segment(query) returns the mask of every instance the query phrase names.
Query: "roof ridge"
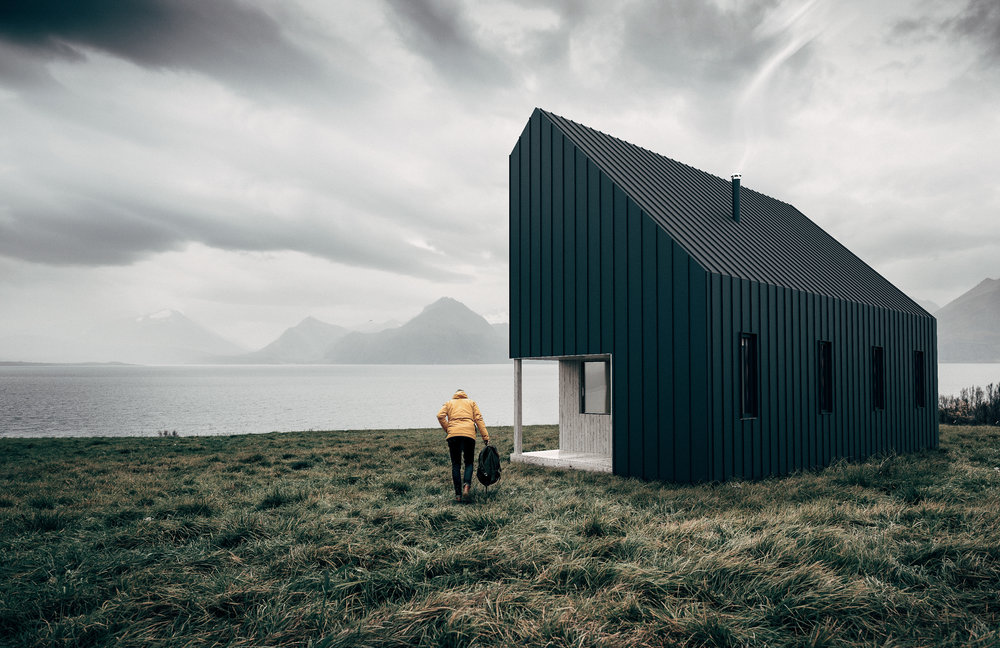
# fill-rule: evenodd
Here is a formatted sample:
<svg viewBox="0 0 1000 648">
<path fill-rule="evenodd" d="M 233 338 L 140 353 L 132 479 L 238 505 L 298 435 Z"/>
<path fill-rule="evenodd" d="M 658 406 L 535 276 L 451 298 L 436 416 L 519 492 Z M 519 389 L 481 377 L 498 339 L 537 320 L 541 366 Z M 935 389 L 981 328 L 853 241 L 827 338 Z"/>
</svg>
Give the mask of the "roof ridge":
<svg viewBox="0 0 1000 648">
<path fill-rule="evenodd" d="M 573 124 L 577 126 L 597 133 L 620 142 L 628 146 L 636 148 L 698 172 L 729 183 L 732 179 L 717 175 L 676 159 L 662 154 L 640 145 L 581 123 L 540 107 L 535 107 L 538 111 L 550 117 L 554 117 Z M 756 189 L 751 188 L 741 182 L 741 190 L 749 191 L 779 203 L 794 207 L 792 204 Z"/>
<path fill-rule="evenodd" d="M 603 174 L 688 253 L 693 260 L 709 272 L 766 283 L 773 283 L 801 291 L 920 315 L 930 315 L 921 306 L 794 205 L 754 189 L 741 185 L 743 216 L 738 223 L 731 218 L 730 180 L 538 107 L 535 111 L 585 156 Z"/>
</svg>

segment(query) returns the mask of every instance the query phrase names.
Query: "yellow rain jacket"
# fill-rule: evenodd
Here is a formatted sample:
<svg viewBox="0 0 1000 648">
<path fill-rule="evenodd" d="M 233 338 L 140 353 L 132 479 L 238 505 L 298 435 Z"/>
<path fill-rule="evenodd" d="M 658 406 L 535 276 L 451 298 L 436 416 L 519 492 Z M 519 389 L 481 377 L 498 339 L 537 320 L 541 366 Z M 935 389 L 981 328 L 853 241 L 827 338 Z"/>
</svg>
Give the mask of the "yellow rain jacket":
<svg viewBox="0 0 1000 648">
<path fill-rule="evenodd" d="M 463 390 L 458 390 L 451 399 L 442 406 L 437 415 L 438 420 L 441 426 L 447 433 L 447 438 L 462 436 L 475 439 L 477 426 L 480 435 L 485 442 L 489 443 L 489 435 L 483 417 L 477 404 L 469 399 Z"/>
</svg>

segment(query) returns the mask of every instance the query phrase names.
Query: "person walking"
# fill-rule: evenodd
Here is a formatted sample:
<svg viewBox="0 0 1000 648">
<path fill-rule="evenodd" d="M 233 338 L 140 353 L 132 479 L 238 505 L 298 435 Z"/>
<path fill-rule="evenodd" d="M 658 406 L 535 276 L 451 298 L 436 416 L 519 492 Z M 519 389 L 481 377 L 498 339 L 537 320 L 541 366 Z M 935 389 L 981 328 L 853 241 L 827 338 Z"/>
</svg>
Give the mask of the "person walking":
<svg viewBox="0 0 1000 648">
<path fill-rule="evenodd" d="M 489 434 L 480 410 L 476 402 L 469 399 L 464 390 L 458 389 L 450 400 L 443 404 L 437 415 L 439 423 L 445 432 L 452 464 L 452 475 L 455 492 L 455 500 L 460 502 L 466 496 L 470 495 L 474 460 L 476 433 L 477 429 L 485 444 L 489 446 Z M 464 477 L 461 470 L 463 459 L 465 464 Z"/>
</svg>

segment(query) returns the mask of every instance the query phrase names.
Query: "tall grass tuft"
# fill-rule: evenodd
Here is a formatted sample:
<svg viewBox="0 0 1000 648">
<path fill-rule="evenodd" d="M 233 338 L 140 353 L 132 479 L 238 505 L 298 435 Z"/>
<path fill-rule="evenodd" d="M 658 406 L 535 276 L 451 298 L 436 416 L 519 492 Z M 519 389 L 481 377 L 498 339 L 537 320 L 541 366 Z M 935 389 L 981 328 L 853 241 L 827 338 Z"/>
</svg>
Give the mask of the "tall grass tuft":
<svg viewBox="0 0 1000 648">
<path fill-rule="evenodd" d="M 468 504 L 454 503 L 449 460 L 436 431 L 319 432 L 233 437 L 173 437 L 163 444 L 141 439 L 0 439 L 0 646 L 326 646 L 572 646 L 895 647 L 1000 645 L 1000 548 L 1000 428 L 942 426 L 940 450 L 879 457 L 757 483 L 674 485 L 506 464 L 503 483 L 486 497 L 478 484 Z M 526 429 L 525 448 L 555 447 L 558 428 L 540 425 Z M 510 429 L 491 430 L 503 457 L 510 453 Z"/>
<path fill-rule="evenodd" d="M 287 487 L 275 486 L 267 493 L 259 503 L 258 508 L 263 509 L 272 509 L 303 501 L 306 497 L 306 493 L 299 491 L 290 491 Z"/>
</svg>

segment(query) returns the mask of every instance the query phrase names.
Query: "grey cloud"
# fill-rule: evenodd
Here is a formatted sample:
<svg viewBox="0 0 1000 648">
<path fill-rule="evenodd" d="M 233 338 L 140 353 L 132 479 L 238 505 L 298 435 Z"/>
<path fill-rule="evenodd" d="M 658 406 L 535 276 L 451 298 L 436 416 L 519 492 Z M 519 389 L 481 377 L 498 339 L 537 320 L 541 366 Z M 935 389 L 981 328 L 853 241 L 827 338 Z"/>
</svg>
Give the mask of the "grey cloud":
<svg viewBox="0 0 1000 648">
<path fill-rule="evenodd" d="M 952 16 L 945 18 L 938 16 L 911 16 L 894 23 L 888 33 L 888 42 L 896 44 L 905 44 L 909 42 L 931 42 L 942 38 L 973 42 L 980 48 L 980 62 L 991 68 L 1000 63 L 1000 4 L 993 0 L 969 0 L 965 6 Z"/>
<path fill-rule="evenodd" d="M 589 23 L 610 30 L 620 20 L 624 28 L 621 38 L 619 78 L 633 81 L 636 74 L 671 87 L 680 86 L 725 84 L 745 78 L 747 72 L 758 68 L 775 45 L 775 37 L 759 38 L 753 30 L 764 18 L 773 1 L 740 3 L 731 10 L 698 0 L 678 0 L 625 4 L 555 0 L 547 5 L 560 15 L 560 24 L 556 33 L 544 32 L 537 36 L 547 42 L 536 51 L 545 56 L 567 52 L 570 35 Z"/>
<path fill-rule="evenodd" d="M 135 261 L 150 252 L 162 252 L 179 246 L 179 233 L 167 223 L 150 218 L 121 205 L 101 201 L 85 200 L 66 211 L 59 211 L 43 205 L 32 205 L 9 211 L 8 217 L 0 221 L 0 254 L 8 257 L 53 265 L 124 265 Z"/>
<path fill-rule="evenodd" d="M 554 0 L 546 5 L 561 17 L 557 30 L 537 32 L 524 64 L 545 74 L 545 86 L 558 88 L 562 95 L 593 103 L 593 86 L 602 87 L 602 106 L 646 104 L 652 106 L 666 96 L 685 97 L 685 120 L 707 131 L 717 131 L 731 122 L 737 101 L 756 73 L 783 49 L 795 35 L 781 32 L 761 34 L 758 30 L 776 4 L 773 0 L 739 3 L 727 8 L 698 0 L 669 0 L 662 2 L 613 3 Z M 815 60 L 812 43 L 805 39 L 797 50 L 783 62 L 756 101 L 776 104 L 776 109 L 759 112 L 781 115 L 781 109 L 808 97 L 813 88 L 809 73 Z M 602 69 L 577 73 L 583 78 L 567 79 L 571 43 L 586 35 L 614 34 L 613 46 L 603 50 L 597 62 Z"/>
<path fill-rule="evenodd" d="M 1000 4 L 995 0 L 970 0 L 961 13 L 951 20 L 945 23 L 952 33 L 960 38 L 968 38 L 979 42 L 984 49 L 983 56 L 986 62 L 995 65 L 1000 63 Z"/>
<path fill-rule="evenodd" d="M 907 18 L 896 23 L 890 28 L 889 37 L 891 41 L 906 40 L 925 40 L 933 37 L 933 32 L 936 26 L 935 22 L 926 16 L 919 18 Z"/>
<path fill-rule="evenodd" d="M 51 77 L 46 69 L 44 60 L 28 55 L 24 49 L 10 44 L 0 39 L 0 83 L 9 87 L 22 88 L 31 88 L 52 84 Z"/>
<path fill-rule="evenodd" d="M 235 0 L 79 0 L 69 3 L 58 0 L 36 0 L 32 2 L 0 0 L 0 41 L 19 54 L 20 66 L 10 59 L 0 69 L 6 81 L 23 82 L 26 76 L 39 74 L 37 67 L 31 68 L 31 61 L 83 60 L 88 50 L 100 51 L 150 69 L 183 69 L 197 71 L 230 83 L 257 90 L 280 91 L 306 82 L 333 81 L 320 61 L 293 43 L 275 20 L 260 10 Z"/>
<path fill-rule="evenodd" d="M 713 4 L 694 0 L 675 0 L 671 2 L 635 6 L 626 16 L 626 32 L 623 39 L 628 57 L 633 64 L 642 67 L 648 75 L 673 85 L 703 84 L 722 85 L 737 84 L 760 66 L 776 45 L 774 37 L 760 38 L 754 35 L 754 29 L 764 18 L 769 3 L 739 4 L 729 12 Z"/>
<path fill-rule="evenodd" d="M 434 66 L 437 71 L 448 80 L 476 86 L 504 85 L 512 79 L 511 71 L 498 54 L 482 43 L 476 41 L 468 24 L 463 17 L 463 4 L 438 0 L 386 0 L 390 20 L 405 43 Z"/>
<path fill-rule="evenodd" d="M 51 197 L 43 202 L 22 201 L 16 207 L 8 204 L 0 221 L 0 255 L 38 263 L 75 266 L 127 265 L 154 253 L 177 249 L 188 243 L 197 242 L 220 249 L 243 251 L 270 251 L 295 250 L 348 265 L 382 270 L 402 275 L 438 279 L 448 278 L 447 272 L 437 266 L 431 253 L 412 247 L 382 224 L 362 217 L 340 218 L 331 214 L 319 214 L 309 220 L 283 221 L 268 214 L 232 214 L 234 210 L 212 212 L 195 208 L 188 210 L 160 206 L 139 198 L 124 196 L 110 196 L 106 198 L 64 199 L 57 206 Z"/>
</svg>

